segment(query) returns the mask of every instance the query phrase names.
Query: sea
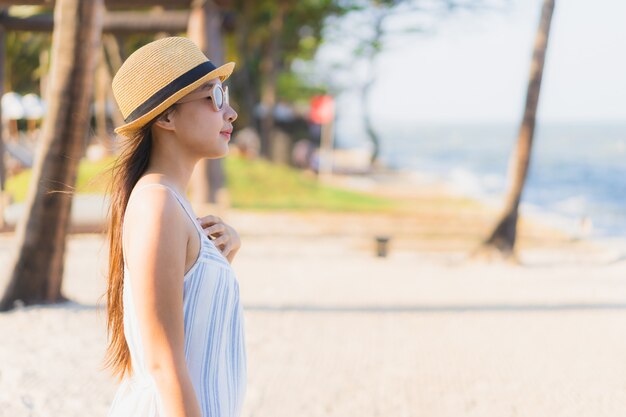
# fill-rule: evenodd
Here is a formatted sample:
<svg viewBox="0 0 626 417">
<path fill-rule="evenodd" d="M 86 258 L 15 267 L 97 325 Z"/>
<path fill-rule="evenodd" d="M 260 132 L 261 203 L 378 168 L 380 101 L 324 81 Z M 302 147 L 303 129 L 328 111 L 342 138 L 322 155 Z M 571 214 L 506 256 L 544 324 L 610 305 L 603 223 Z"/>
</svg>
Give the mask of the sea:
<svg viewBox="0 0 626 417">
<path fill-rule="evenodd" d="M 522 198 L 521 213 L 540 216 L 569 231 L 595 237 L 626 237 L 626 122 L 620 123 L 538 123 L 536 127 L 528 176 Z M 411 171 L 444 183 L 458 193 L 490 202 L 501 201 L 508 185 L 508 171 L 512 152 L 517 141 L 518 125 L 505 123 L 481 124 L 426 124 L 414 122 L 394 125 L 381 130 L 381 160 L 390 168 Z M 338 146 L 364 146 L 346 138 L 356 136 L 337 133 Z"/>
</svg>

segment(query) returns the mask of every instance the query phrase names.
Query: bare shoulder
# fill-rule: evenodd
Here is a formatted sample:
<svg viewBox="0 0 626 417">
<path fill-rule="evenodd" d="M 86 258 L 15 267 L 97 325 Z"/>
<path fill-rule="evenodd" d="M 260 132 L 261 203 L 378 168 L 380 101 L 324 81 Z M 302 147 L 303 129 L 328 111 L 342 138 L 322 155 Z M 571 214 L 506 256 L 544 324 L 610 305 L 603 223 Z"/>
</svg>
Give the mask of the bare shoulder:
<svg viewBox="0 0 626 417">
<path fill-rule="evenodd" d="M 126 255 L 126 263 L 131 272 L 135 270 L 140 275 L 150 274 L 154 268 L 158 268 L 162 265 L 167 265 L 167 269 L 173 274 L 178 275 L 178 269 L 184 270 L 184 266 L 188 236 L 182 211 L 177 199 L 167 187 L 155 185 L 134 190 L 132 198 L 129 202 L 125 215 L 124 224 L 124 244 Z"/>
<path fill-rule="evenodd" d="M 183 217 L 181 216 L 179 204 L 170 190 L 164 186 L 160 186 L 157 184 L 149 184 L 152 185 L 138 190 L 134 190 L 131 195 L 131 199 L 126 209 L 124 224 L 124 230 L 131 236 L 135 235 L 135 232 L 144 232 L 152 233 L 164 231 L 165 232 L 170 231 L 174 233 L 180 230 L 180 225 L 183 224 Z"/>
</svg>

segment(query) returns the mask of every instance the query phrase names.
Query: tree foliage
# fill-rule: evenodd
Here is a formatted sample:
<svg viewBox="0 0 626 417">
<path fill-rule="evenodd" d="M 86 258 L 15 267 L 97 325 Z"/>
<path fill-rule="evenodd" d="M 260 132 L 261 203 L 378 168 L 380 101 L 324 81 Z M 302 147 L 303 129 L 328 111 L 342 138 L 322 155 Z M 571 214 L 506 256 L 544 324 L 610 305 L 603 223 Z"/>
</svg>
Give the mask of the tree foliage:
<svg viewBox="0 0 626 417">
<path fill-rule="evenodd" d="M 6 56 L 4 66 L 5 75 L 4 84 L 4 91 L 14 91 L 22 94 L 35 93 L 39 93 L 39 84 L 42 76 L 49 71 L 49 62 L 41 62 L 41 52 L 50 50 L 51 44 L 51 34 L 47 33 L 19 32 L 15 32 L 11 31 L 6 34 L 5 41 L 5 50 Z M 17 8 L 20 16 L 27 16 L 41 13 L 40 8 L 30 8 Z"/>
</svg>

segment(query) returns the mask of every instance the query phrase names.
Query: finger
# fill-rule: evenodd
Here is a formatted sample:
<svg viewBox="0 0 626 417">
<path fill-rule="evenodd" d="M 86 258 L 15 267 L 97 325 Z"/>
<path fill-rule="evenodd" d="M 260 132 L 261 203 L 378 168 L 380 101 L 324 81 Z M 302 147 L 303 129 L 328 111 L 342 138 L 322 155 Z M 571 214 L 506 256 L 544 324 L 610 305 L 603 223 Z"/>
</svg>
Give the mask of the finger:
<svg viewBox="0 0 626 417">
<path fill-rule="evenodd" d="M 222 219 L 216 216 L 212 215 L 202 217 L 198 219 L 202 227 L 209 226 L 218 223 L 223 223 Z"/>
<path fill-rule="evenodd" d="M 213 241 L 219 236 L 217 235 L 216 235 L 205 232 L 206 237 L 210 240 Z"/>
<path fill-rule="evenodd" d="M 214 240 L 213 241 L 214 245 L 219 247 L 220 246 L 225 244 L 229 241 L 230 237 L 231 236 L 225 235 L 221 235 L 223 236 L 220 236 Z"/>
<path fill-rule="evenodd" d="M 223 224 L 215 224 L 205 229 L 204 230 L 206 235 L 211 234 L 223 234 L 226 230 L 226 226 Z"/>
<path fill-rule="evenodd" d="M 221 251 L 222 253 L 225 257 L 229 255 L 232 250 L 232 245 L 228 243 L 226 243 L 222 249 Z"/>
</svg>

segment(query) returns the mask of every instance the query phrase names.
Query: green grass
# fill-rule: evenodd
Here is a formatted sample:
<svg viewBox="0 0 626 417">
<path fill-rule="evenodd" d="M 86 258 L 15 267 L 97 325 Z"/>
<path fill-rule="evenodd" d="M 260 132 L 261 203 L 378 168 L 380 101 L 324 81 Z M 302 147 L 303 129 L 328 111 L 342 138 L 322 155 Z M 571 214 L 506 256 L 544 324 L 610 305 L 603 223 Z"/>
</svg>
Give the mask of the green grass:
<svg viewBox="0 0 626 417">
<path fill-rule="evenodd" d="M 262 160 L 251 161 L 233 157 L 225 159 L 225 167 L 229 192 L 232 205 L 236 208 L 264 210 L 318 210 L 341 211 L 388 211 L 396 209 L 399 203 L 365 194 L 346 190 L 321 184 L 314 177 L 308 176 L 303 172 L 287 166 L 273 164 Z M 108 158 L 94 163 L 85 159 L 80 163 L 76 189 L 77 193 L 97 194 L 106 192 L 105 176 L 97 177 L 114 162 L 112 158 Z M 20 202 L 25 200 L 31 177 L 31 170 L 26 170 L 8 179 L 6 189 L 15 202 Z"/>
<path fill-rule="evenodd" d="M 96 176 L 108 168 L 113 161 L 113 158 L 106 158 L 100 161 L 92 162 L 85 159 L 80 162 L 76 188 L 77 193 L 103 194 L 106 189 L 106 182 L 103 177 Z M 25 200 L 33 172 L 29 169 L 23 171 L 16 175 L 9 178 L 6 183 L 6 189 L 14 202 L 22 202 Z"/>
<path fill-rule="evenodd" d="M 25 200 L 31 176 L 31 170 L 25 170 L 16 175 L 8 178 L 6 182 L 6 191 L 11 197 L 12 201 L 21 202 Z"/>
<path fill-rule="evenodd" d="M 261 160 L 246 160 L 238 158 L 227 158 L 226 163 L 227 183 L 233 206 L 238 208 L 255 209 L 270 209 L 303 210 L 312 209 L 338 211 L 387 211 L 395 208 L 397 204 L 392 201 L 365 194 L 345 190 L 321 184 L 314 178 L 306 175 L 301 171 L 282 165 L 277 165 Z"/>
</svg>

